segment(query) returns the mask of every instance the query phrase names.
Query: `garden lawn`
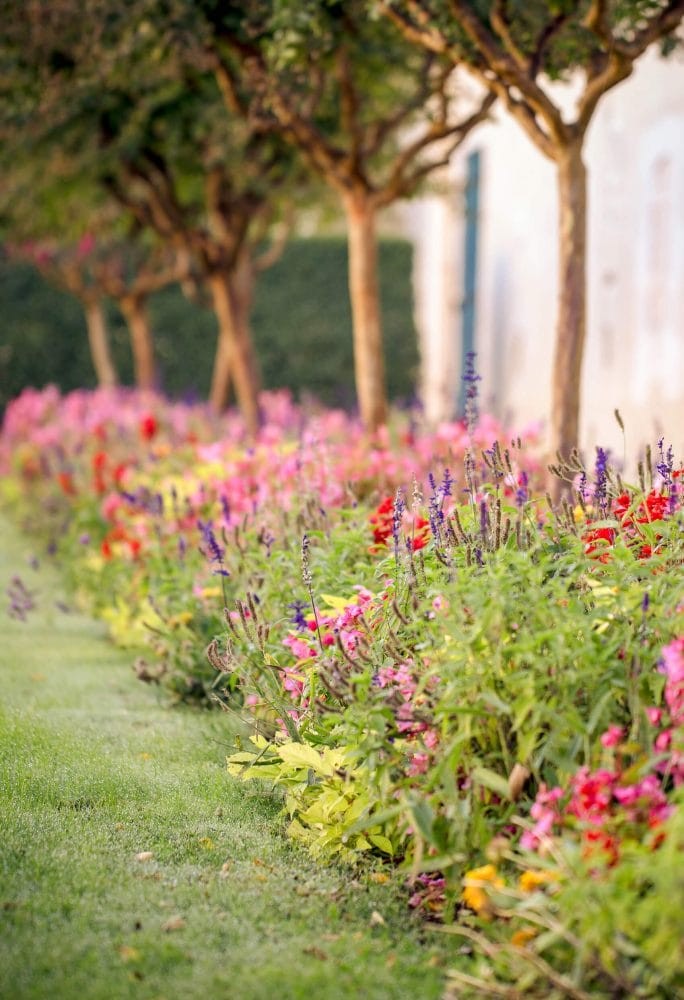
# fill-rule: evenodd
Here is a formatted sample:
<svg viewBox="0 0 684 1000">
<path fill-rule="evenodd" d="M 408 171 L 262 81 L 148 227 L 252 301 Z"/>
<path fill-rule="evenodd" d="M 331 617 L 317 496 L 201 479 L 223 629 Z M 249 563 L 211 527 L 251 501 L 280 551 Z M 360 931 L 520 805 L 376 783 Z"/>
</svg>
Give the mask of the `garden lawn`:
<svg viewBox="0 0 684 1000">
<path fill-rule="evenodd" d="M 265 789 L 251 789 L 227 776 L 224 762 L 232 742 L 226 715 L 168 707 L 157 690 L 143 687 L 131 671 L 131 656 L 109 646 L 101 626 L 61 606 L 58 579 L 50 565 L 31 566 L 31 550 L 7 522 L 0 520 L 0 678 L 0 996 L 4 998 L 157 998 L 241 998 L 428 998 L 442 995 L 445 944 L 411 916 L 400 884 L 385 883 L 377 872 L 355 881 L 350 871 L 315 865 L 280 834 L 279 801 Z M 23 622 L 9 618 L 5 589 L 15 574 L 36 594 L 37 609 Z"/>
</svg>

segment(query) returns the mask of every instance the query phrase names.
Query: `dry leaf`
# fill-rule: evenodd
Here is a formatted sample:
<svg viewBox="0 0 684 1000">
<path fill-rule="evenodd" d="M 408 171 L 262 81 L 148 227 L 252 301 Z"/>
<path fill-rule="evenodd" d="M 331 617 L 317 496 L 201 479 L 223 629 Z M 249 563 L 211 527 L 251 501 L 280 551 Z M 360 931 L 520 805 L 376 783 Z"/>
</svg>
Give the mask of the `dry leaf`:
<svg viewBox="0 0 684 1000">
<path fill-rule="evenodd" d="M 136 854 L 136 860 L 142 862 L 148 861 L 154 859 L 154 853 L 150 851 L 143 851 Z"/>
<path fill-rule="evenodd" d="M 508 780 L 509 795 L 512 801 L 517 801 L 521 794 L 525 784 L 530 776 L 531 772 L 526 766 L 519 763 L 516 763 L 510 773 Z"/>
<path fill-rule="evenodd" d="M 162 924 L 162 930 L 166 932 L 170 932 L 183 929 L 186 925 L 184 918 L 177 913 Z"/>
<path fill-rule="evenodd" d="M 369 922 L 371 926 L 385 926 L 385 920 L 381 914 L 377 910 L 373 910 L 371 914 Z"/>
<path fill-rule="evenodd" d="M 303 949 L 303 953 L 311 956 L 316 958 L 320 960 L 328 960 L 328 955 L 323 951 L 319 948 L 315 946 L 311 946 Z"/>
<path fill-rule="evenodd" d="M 121 958 L 125 963 L 138 961 L 140 959 L 141 955 L 140 951 L 136 948 L 123 945 L 118 950 Z"/>
</svg>

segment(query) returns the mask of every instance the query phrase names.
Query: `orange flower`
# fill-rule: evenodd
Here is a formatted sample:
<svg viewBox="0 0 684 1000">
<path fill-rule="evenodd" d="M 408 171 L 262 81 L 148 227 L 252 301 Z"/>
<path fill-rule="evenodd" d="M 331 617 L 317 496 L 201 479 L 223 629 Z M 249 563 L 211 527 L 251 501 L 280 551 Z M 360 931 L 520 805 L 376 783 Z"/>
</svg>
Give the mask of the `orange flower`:
<svg viewBox="0 0 684 1000">
<path fill-rule="evenodd" d="M 515 931 L 511 937 L 511 944 L 515 947 L 523 947 L 538 934 L 534 928 L 524 928 Z"/>
</svg>

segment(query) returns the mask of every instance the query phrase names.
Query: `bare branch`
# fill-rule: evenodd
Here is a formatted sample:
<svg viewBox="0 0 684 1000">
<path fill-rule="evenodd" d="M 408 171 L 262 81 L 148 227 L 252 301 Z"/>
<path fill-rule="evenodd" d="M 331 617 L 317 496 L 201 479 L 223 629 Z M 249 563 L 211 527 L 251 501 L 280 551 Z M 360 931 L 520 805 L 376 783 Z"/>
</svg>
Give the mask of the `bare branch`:
<svg viewBox="0 0 684 1000">
<path fill-rule="evenodd" d="M 271 244 L 268 249 L 255 260 L 255 269 L 260 272 L 272 267 L 281 257 L 293 230 L 294 222 L 294 207 L 291 203 L 286 206 L 285 215 L 273 229 Z"/>
<path fill-rule="evenodd" d="M 402 151 L 393 168 L 389 179 L 378 192 L 376 201 L 377 207 L 383 207 L 400 196 L 412 193 L 423 179 L 439 167 L 447 165 L 454 151 L 476 125 L 485 120 L 496 99 L 495 94 L 487 93 L 477 111 L 462 122 L 448 125 L 442 122 L 434 123 Z M 417 164 L 413 170 L 408 170 L 423 150 L 440 138 L 450 140 L 437 159 L 433 158 L 427 162 Z"/>
<path fill-rule="evenodd" d="M 383 0 L 380 7 L 409 40 L 424 46 L 433 52 L 445 54 L 457 65 L 462 64 L 491 92 L 500 98 L 510 112 L 519 122 L 539 149 L 549 158 L 555 158 L 554 147 L 567 141 L 570 137 L 559 110 L 542 90 L 498 43 L 469 7 L 458 0 L 450 0 L 450 8 L 478 54 L 465 59 L 460 51 L 454 48 L 442 34 L 429 26 L 429 13 L 419 0 L 405 0 L 411 14 L 410 18 L 399 11 L 387 0 Z"/>
<path fill-rule="evenodd" d="M 539 73 L 542 67 L 542 62 L 545 50 L 548 44 L 568 20 L 568 16 L 564 13 L 560 13 L 545 25 L 538 37 L 534 52 L 531 58 L 528 73 L 531 79 L 535 79 Z"/>
<path fill-rule="evenodd" d="M 589 76 L 585 89 L 579 101 L 576 125 L 579 134 L 584 134 L 590 122 L 600 98 L 609 90 L 630 76 L 633 70 L 633 61 L 614 49 L 610 54 L 604 67 L 597 75 Z"/>
</svg>

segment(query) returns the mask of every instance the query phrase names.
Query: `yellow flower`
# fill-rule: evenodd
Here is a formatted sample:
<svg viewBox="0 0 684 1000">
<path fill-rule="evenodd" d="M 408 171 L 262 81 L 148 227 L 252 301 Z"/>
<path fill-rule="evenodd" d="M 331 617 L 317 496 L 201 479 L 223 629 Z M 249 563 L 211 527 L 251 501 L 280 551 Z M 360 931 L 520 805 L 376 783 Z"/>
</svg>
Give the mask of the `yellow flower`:
<svg viewBox="0 0 684 1000">
<path fill-rule="evenodd" d="M 550 882 L 557 881 L 559 877 L 559 872 L 552 870 L 527 870 L 522 873 L 519 879 L 519 890 L 525 893 L 530 893 L 534 891 L 538 888 Z"/>
<path fill-rule="evenodd" d="M 192 621 L 193 616 L 192 612 L 184 611 L 172 616 L 168 620 L 169 627 L 173 629 L 188 624 Z"/>
<path fill-rule="evenodd" d="M 484 887 L 488 885 L 499 889 L 504 887 L 504 881 L 498 876 L 496 866 L 489 864 L 466 872 L 464 876 L 464 888 L 462 892 L 463 902 L 476 913 L 485 916 L 491 916 L 492 906 Z"/>
<path fill-rule="evenodd" d="M 585 513 L 583 509 L 579 504 L 573 509 L 573 518 L 575 523 L 578 524 L 585 522 L 586 517 Z"/>
</svg>

